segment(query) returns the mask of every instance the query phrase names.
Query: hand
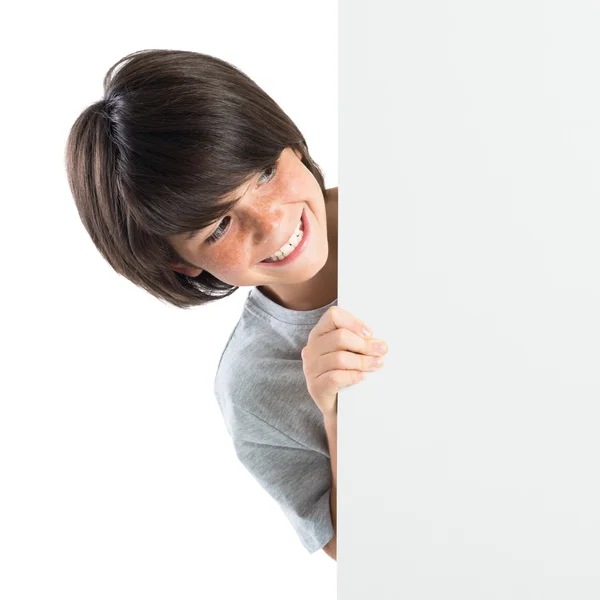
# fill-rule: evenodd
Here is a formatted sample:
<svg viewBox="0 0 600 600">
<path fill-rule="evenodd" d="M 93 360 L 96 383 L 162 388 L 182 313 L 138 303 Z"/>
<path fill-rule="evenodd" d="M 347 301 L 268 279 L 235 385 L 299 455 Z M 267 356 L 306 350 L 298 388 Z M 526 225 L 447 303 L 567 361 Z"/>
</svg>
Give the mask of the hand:
<svg viewBox="0 0 600 600">
<path fill-rule="evenodd" d="M 364 324 L 347 311 L 337 306 L 332 306 L 324 314 L 309 334 L 307 345 L 302 350 L 303 369 L 309 393 L 323 414 L 325 418 L 337 417 L 337 397 L 340 389 L 357 383 L 366 377 L 366 372 L 379 370 L 380 366 L 372 366 L 373 358 L 385 354 L 388 346 L 382 340 L 365 337 L 362 331 Z M 379 343 L 383 343 L 385 347 L 384 351 L 378 351 L 375 346 Z"/>
</svg>

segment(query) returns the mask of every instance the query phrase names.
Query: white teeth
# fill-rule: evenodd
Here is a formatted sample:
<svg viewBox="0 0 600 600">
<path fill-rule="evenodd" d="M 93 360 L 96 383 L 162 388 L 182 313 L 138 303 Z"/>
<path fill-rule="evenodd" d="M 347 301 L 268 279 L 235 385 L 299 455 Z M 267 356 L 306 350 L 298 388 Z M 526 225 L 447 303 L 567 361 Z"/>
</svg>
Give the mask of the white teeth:
<svg viewBox="0 0 600 600">
<path fill-rule="evenodd" d="M 303 229 L 302 220 L 300 220 L 294 232 L 286 244 L 279 250 L 268 258 L 267 261 L 276 261 L 283 260 L 287 256 L 295 249 L 302 239 L 303 235 Z"/>
</svg>

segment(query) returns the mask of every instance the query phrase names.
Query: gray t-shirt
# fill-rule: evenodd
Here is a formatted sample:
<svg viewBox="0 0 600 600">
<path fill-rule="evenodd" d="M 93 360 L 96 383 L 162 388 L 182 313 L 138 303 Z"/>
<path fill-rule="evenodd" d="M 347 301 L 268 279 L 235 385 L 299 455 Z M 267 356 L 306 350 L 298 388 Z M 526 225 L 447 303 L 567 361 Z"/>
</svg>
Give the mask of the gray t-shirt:
<svg viewBox="0 0 600 600">
<path fill-rule="evenodd" d="M 311 554 L 326 545 L 334 535 L 330 512 L 331 468 L 328 445 L 322 413 L 308 392 L 302 364 L 301 351 L 306 344 L 311 331 L 328 308 L 337 304 L 337 299 L 323 307 L 308 311 L 290 310 L 274 302 L 254 286 L 247 295 L 242 314 L 227 343 L 221 357 L 214 382 L 214 391 L 237 456 L 244 466 L 279 505 L 294 528 L 304 546 Z"/>
</svg>

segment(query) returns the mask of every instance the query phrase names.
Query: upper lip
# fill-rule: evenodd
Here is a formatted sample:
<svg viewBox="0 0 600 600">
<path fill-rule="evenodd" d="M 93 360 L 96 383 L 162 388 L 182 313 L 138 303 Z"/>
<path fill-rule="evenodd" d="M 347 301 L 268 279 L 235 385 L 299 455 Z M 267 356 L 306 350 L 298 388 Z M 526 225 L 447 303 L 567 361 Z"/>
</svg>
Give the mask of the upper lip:
<svg viewBox="0 0 600 600">
<path fill-rule="evenodd" d="M 278 246 L 276 246 L 274 250 L 263 259 L 262 258 L 261 262 L 272 256 L 274 254 L 279 250 L 289 241 L 290 237 L 294 234 L 296 227 L 302 218 L 303 213 L 302 212 L 300 217 L 297 222 L 296 220 L 293 226 L 293 230 L 289 233 L 287 237 L 280 242 Z"/>
</svg>

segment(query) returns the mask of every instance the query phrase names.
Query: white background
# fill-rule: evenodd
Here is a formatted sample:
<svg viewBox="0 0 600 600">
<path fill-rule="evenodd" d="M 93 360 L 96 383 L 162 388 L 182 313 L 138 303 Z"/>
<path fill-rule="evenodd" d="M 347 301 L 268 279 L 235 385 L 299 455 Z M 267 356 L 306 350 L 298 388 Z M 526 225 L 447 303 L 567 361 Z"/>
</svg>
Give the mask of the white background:
<svg viewBox="0 0 600 600">
<path fill-rule="evenodd" d="M 237 460 L 211 388 L 220 353 L 240 315 L 249 287 L 211 306 L 185 311 L 164 305 L 111 270 L 96 250 L 79 220 L 64 173 L 64 149 L 69 128 L 81 111 L 102 96 L 102 80 L 109 67 L 124 55 L 146 47 L 194 50 L 223 58 L 243 70 L 280 104 L 305 135 L 312 155 L 325 172 L 327 188 L 337 186 L 337 2 L 327 0 L 299 2 L 226 0 L 222 2 L 170 2 L 32 3 L 3 13 L 2 68 L 2 363 L 0 420 L 0 597 L 4 600 L 53 598 L 70 599 L 237 598 L 290 599 L 335 598 L 336 564 L 321 551 L 309 556 L 281 510 Z"/>
<path fill-rule="evenodd" d="M 354 7 L 355 22 L 340 21 L 342 95 L 340 139 L 340 305 L 366 321 L 391 347 L 383 370 L 340 394 L 338 548 L 340 599 L 369 598 L 551 599 L 599 597 L 598 406 L 600 395 L 599 165 L 600 161 L 599 15 L 596 2 L 513 1 L 495 6 L 463 2 Z M 240 67 L 277 100 L 302 130 L 330 188 L 337 185 L 337 3 L 319 0 L 301 3 L 103 3 L 102 7 L 33 4 L 5 11 L 2 59 L 2 364 L 0 418 L 0 598 L 331 598 L 335 597 L 335 565 L 323 552 L 308 556 L 279 508 L 236 460 L 211 388 L 220 352 L 238 318 L 246 289 L 212 306 L 189 311 L 166 307 L 115 274 L 98 254 L 79 221 L 64 175 L 63 153 L 68 129 L 81 110 L 101 96 L 103 73 L 121 56 L 140 48 L 177 48 L 212 53 Z"/>
<path fill-rule="evenodd" d="M 400 2 L 340 3 L 340 138 L 339 305 L 364 320 L 390 345 L 384 368 L 343 393 L 339 401 L 338 564 L 340 600 L 556 600 L 600 598 L 600 40 L 600 9 L 597 2 L 517 0 L 499 3 L 434 1 L 424 3 Z"/>
</svg>

